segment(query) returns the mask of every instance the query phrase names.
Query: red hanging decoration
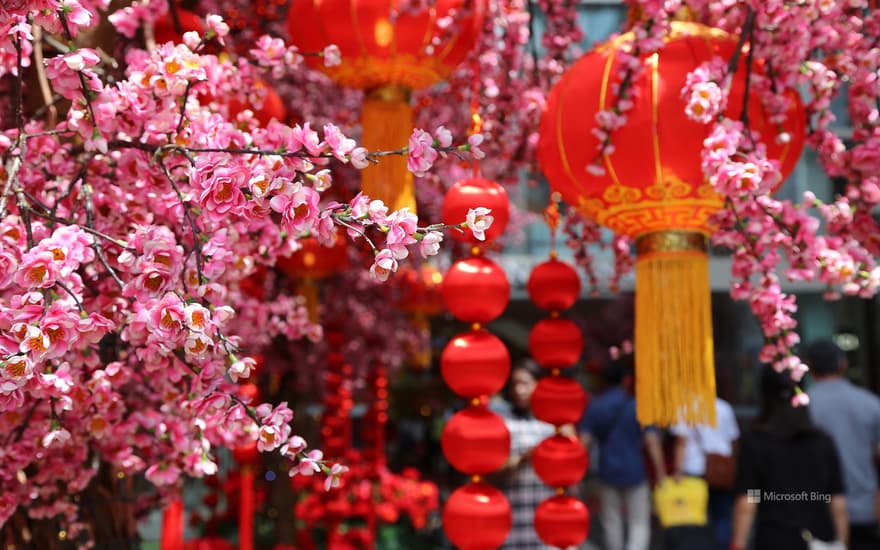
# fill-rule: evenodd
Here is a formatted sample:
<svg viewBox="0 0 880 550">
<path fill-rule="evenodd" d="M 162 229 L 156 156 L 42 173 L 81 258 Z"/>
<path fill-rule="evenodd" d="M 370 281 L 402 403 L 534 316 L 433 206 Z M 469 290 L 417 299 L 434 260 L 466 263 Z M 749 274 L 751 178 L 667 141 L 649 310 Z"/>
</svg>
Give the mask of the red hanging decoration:
<svg viewBox="0 0 880 550">
<path fill-rule="evenodd" d="M 558 376 L 552 376 L 541 379 L 538 383 L 532 395 L 530 403 L 534 416 L 540 420 L 556 425 L 574 424 L 578 422 L 582 416 L 588 402 L 588 396 L 578 382 L 569 378 Z"/>
<path fill-rule="evenodd" d="M 160 544 L 161 550 L 183 550 L 184 538 L 184 505 L 181 497 L 177 496 L 167 505 L 163 512 Z"/>
<path fill-rule="evenodd" d="M 529 350 L 535 361 L 542 367 L 550 369 L 563 368 L 573 366 L 581 356 L 583 349 L 583 335 L 577 324 L 566 318 L 549 318 L 540 321 L 534 325 L 529 336 Z"/>
<path fill-rule="evenodd" d="M 441 438 L 441 444 L 444 454 L 453 467 L 466 474 L 484 475 L 495 471 L 504 465 L 510 450 L 510 434 L 502 418 L 484 406 L 472 406 L 456 413 L 445 425 Z"/>
<path fill-rule="evenodd" d="M 530 297 L 537 307 L 549 311 L 561 311 L 572 307 L 576 302 L 579 296 L 581 288 L 580 280 L 576 270 L 570 265 L 554 258 L 552 258 L 534 267 L 527 282 L 527 290 Z"/>
<path fill-rule="evenodd" d="M 585 474 L 588 462 L 586 450 L 576 437 L 561 435 L 562 426 L 577 423 L 585 410 L 586 394 L 576 381 L 560 376 L 560 370 L 577 364 L 583 350 L 583 336 L 577 324 L 559 316 L 561 307 L 571 307 L 577 300 L 580 289 L 580 281 L 574 269 L 556 260 L 555 243 L 555 232 L 558 225 L 558 199 L 554 196 L 544 214 L 551 231 L 551 251 L 549 260 L 536 266 L 529 278 L 528 291 L 539 307 L 549 310 L 551 317 L 540 321 L 532 328 L 529 338 L 529 348 L 533 358 L 543 368 L 552 369 L 552 376 L 540 380 L 531 397 L 531 406 L 536 418 L 556 425 L 556 434 L 545 439 L 533 451 L 532 464 L 536 474 L 543 482 L 556 489 L 557 495 L 541 502 L 535 511 L 534 526 L 539 538 L 546 544 L 562 548 L 577 546 L 587 537 L 589 527 L 581 511 L 586 515 L 586 507 L 579 501 L 565 494 L 565 488 L 577 483 Z M 573 525 L 577 519 L 583 520 L 580 525 Z"/>
<path fill-rule="evenodd" d="M 535 528 L 539 536 L 546 544 L 560 548 L 566 548 L 579 545 L 588 536 L 590 524 L 590 518 L 588 510 L 584 503 L 568 495 L 558 495 L 545 500 L 536 508 L 534 518 Z"/>
<path fill-rule="evenodd" d="M 440 361 L 443 379 L 456 394 L 471 398 L 494 394 L 502 388 L 510 372 L 511 363 L 509 351 L 500 339 L 484 329 L 480 329 L 460 334 L 453 338 L 443 350 Z"/>
<path fill-rule="evenodd" d="M 510 292 L 510 284 L 504 271 L 498 264 L 486 258 L 480 257 L 472 257 L 457 262 L 451 266 L 441 286 L 441 295 L 448 310 L 457 318 L 463 321 L 473 323 L 486 323 L 501 315 L 509 302 Z"/>
<path fill-rule="evenodd" d="M 484 207 L 491 210 L 490 214 L 494 219 L 493 223 L 485 233 L 486 241 L 477 240 L 470 231 L 458 232 L 452 231 L 453 238 L 475 245 L 494 240 L 504 232 L 509 220 L 509 199 L 506 189 L 496 182 L 480 177 L 460 179 L 447 190 L 442 207 L 442 215 L 443 223 L 451 225 L 465 220 L 469 210 L 479 207 Z"/>
<path fill-rule="evenodd" d="M 589 458 L 585 448 L 576 437 L 557 434 L 542 441 L 535 449 L 532 456 L 532 463 L 535 471 L 539 478 L 546 484 L 553 487 L 566 487 L 578 483 L 583 477 L 587 470 Z"/>
<path fill-rule="evenodd" d="M 512 524 L 511 505 L 501 491 L 480 482 L 479 477 L 496 471 L 503 466 L 510 452 L 510 434 L 503 419 L 485 407 L 482 397 L 495 392 L 502 387 L 510 369 L 510 356 L 503 343 L 480 327 L 503 313 L 510 299 L 510 285 L 503 269 L 493 261 L 480 256 L 481 248 L 474 245 L 471 249 L 472 256 L 457 262 L 448 270 L 441 287 L 441 295 L 448 310 L 458 319 L 472 324 L 471 331 L 458 335 L 448 343 L 441 357 L 441 367 L 444 379 L 456 393 L 471 400 L 471 406 L 455 414 L 445 427 L 441 439 L 444 454 L 451 465 L 459 471 L 473 476 L 472 483 L 455 491 L 445 505 L 443 525 L 448 538 L 461 550 L 491 550 L 504 544 Z M 495 220 L 486 235 L 487 241 L 491 241 L 503 231 L 509 212 L 506 192 L 496 184 L 480 178 L 472 178 L 457 183 L 444 199 L 443 214 L 445 219 L 456 218 L 455 224 L 464 219 L 469 208 L 484 206 L 492 209 Z"/>
<path fill-rule="evenodd" d="M 456 547 L 462 550 L 492 550 L 502 545 L 507 537 L 512 525 L 511 507 L 505 495 L 496 488 L 484 483 L 472 483 L 457 489 L 448 499 L 443 512 L 443 524 L 446 534 Z"/>
<path fill-rule="evenodd" d="M 255 499 L 254 495 L 255 475 L 254 471 L 259 460 L 259 451 L 255 440 L 251 440 L 233 448 L 233 457 L 240 466 L 239 477 L 239 550 L 253 550 L 254 531 Z M 240 386 L 240 394 L 253 404 L 259 400 L 259 390 L 255 383 L 245 383 Z"/>
</svg>

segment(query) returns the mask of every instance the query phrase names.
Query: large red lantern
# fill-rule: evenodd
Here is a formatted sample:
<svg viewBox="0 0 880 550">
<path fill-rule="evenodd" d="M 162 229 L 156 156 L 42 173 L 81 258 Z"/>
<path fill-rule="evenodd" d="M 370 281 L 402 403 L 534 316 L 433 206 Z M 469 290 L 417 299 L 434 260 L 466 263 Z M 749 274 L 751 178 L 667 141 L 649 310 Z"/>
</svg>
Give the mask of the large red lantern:
<svg viewBox="0 0 880 550">
<path fill-rule="evenodd" d="M 494 394 L 503 387 L 510 372 L 511 361 L 509 352 L 503 342 L 496 336 L 485 330 L 471 331 L 455 336 L 443 350 L 440 361 L 442 378 L 456 394 L 470 398 Z"/>
<path fill-rule="evenodd" d="M 641 423 L 667 425 L 680 421 L 714 421 L 715 399 L 713 350 L 707 249 L 711 215 L 724 205 L 701 171 L 701 150 L 711 128 L 687 118 L 680 93 L 691 70 L 717 56 L 732 59 L 738 40 L 723 31 L 692 22 L 673 21 L 661 51 L 640 58 L 644 74 L 633 83 L 633 108 L 626 113 L 628 124 L 613 132 L 614 153 L 600 157 L 604 175 L 597 175 L 586 169 L 596 160 L 599 142 L 594 134 L 596 113 L 616 107 L 615 86 L 622 62 L 618 52 L 633 42 L 633 33 L 626 33 L 593 49 L 568 70 L 550 92 L 540 126 L 539 162 L 553 189 L 592 220 L 637 240 L 635 352 L 638 414 Z M 780 160 L 784 176 L 790 173 L 798 159 L 804 140 L 805 117 L 797 91 L 789 93 L 794 107 L 781 127 L 770 124 L 758 98 L 748 102 L 748 115 L 752 129 L 760 133 L 770 158 Z M 745 54 L 732 79 L 726 116 L 738 119 L 745 95 Z M 789 141 L 775 139 L 782 130 L 788 134 Z M 758 62 L 752 71 L 763 70 Z"/>
<path fill-rule="evenodd" d="M 444 223 L 450 225 L 458 224 L 465 220 L 469 209 L 484 207 L 491 210 L 490 214 L 494 219 L 492 224 L 485 233 L 487 241 L 494 240 L 504 232 L 509 219 L 509 197 L 503 186 L 496 182 L 479 177 L 461 179 L 451 186 L 444 197 L 442 209 L 442 218 Z M 458 232 L 454 231 L 450 234 L 455 238 L 475 245 L 484 242 L 475 238 L 471 231 Z"/>
<path fill-rule="evenodd" d="M 549 545 L 559 548 L 567 548 L 579 545 L 588 535 L 590 524 L 590 519 L 587 507 L 580 501 L 568 495 L 559 495 L 548 499 L 539 504 L 535 511 L 534 522 L 536 531 L 543 542 Z"/>
<path fill-rule="evenodd" d="M 511 287 L 504 270 L 496 263 L 484 257 L 471 257 L 457 262 L 451 266 L 441 286 L 441 295 L 448 310 L 457 318 L 463 321 L 475 323 L 486 323 L 500 316 L 508 304 Z"/>
<path fill-rule="evenodd" d="M 588 464 L 588 455 L 585 448 L 576 437 L 558 434 L 544 440 L 534 449 L 532 461 L 535 472 L 544 483 L 552 487 L 567 487 L 578 483 L 583 477 L 586 472 Z"/>
<path fill-rule="evenodd" d="M 317 52 L 334 43 L 340 50 L 342 63 L 328 68 L 320 58 L 305 58 L 313 67 L 327 74 L 342 86 L 363 89 L 367 92 L 362 113 L 362 145 L 371 150 L 391 150 L 406 146 L 412 129 L 411 90 L 429 87 L 446 78 L 468 55 L 482 32 L 486 0 L 439 0 L 424 9 L 399 10 L 399 0 L 294 0 L 289 8 L 288 29 L 292 42 L 305 52 Z M 378 165 L 365 169 L 362 175 L 362 187 L 367 195 L 383 200 L 393 209 L 405 207 L 415 210 L 415 197 L 412 175 L 406 170 L 406 156 L 385 157 Z M 452 32 L 444 35 L 436 21 L 449 17 Z"/>
<path fill-rule="evenodd" d="M 583 350 L 583 335 L 579 327 L 574 321 L 564 318 L 547 318 L 539 321 L 533 326 L 529 336 L 529 349 L 533 358 L 540 366 L 550 369 L 571 367 L 578 361 Z"/>
<path fill-rule="evenodd" d="M 456 413 L 445 425 L 441 438 L 442 449 L 450 464 L 461 472 L 474 475 L 484 475 L 496 471 L 505 463 L 510 451 L 510 434 L 503 419 L 497 414 L 481 406 L 467 408 Z"/>
<path fill-rule="evenodd" d="M 542 378 L 537 384 L 530 400 L 530 405 L 536 418 L 555 425 L 573 424 L 578 422 L 582 416 L 587 404 L 587 397 L 586 393 L 578 382 L 569 378 L 556 376 Z"/>
<path fill-rule="evenodd" d="M 504 494 L 492 486 L 482 483 L 472 483 L 459 488 L 451 494 L 444 507 L 443 514 L 443 523 L 445 532 L 454 545 L 461 550 L 493 550 L 504 544 L 512 525 L 512 520 L 510 503 Z"/>
</svg>

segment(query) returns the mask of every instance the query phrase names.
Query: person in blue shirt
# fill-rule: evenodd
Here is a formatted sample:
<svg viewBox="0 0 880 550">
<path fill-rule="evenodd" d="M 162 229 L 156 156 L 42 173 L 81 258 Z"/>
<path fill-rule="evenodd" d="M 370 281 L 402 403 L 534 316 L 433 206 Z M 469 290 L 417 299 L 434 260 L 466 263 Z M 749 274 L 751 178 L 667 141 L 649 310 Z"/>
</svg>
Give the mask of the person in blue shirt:
<svg viewBox="0 0 880 550">
<path fill-rule="evenodd" d="M 592 400 L 581 422 L 582 438 L 586 446 L 597 445 L 599 449 L 600 517 L 604 533 L 606 550 L 645 550 L 649 549 L 651 507 L 649 479 L 645 461 L 645 450 L 651 461 L 658 485 L 663 481 L 665 474 L 660 436 L 660 432 L 654 427 L 643 427 L 637 422 L 635 398 L 625 387 L 625 380 L 633 375 L 633 355 L 626 355 L 607 364 L 600 374 L 606 390 Z M 624 540 L 625 530 L 629 536 Z"/>
</svg>

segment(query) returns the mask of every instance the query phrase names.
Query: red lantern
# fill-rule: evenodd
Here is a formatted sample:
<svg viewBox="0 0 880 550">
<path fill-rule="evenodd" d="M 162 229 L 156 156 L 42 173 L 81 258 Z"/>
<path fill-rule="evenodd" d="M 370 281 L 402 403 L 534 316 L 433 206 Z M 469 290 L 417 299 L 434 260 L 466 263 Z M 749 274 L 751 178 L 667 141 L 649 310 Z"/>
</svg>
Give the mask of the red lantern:
<svg viewBox="0 0 880 550">
<path fill-rule="evenodd" d="M 494 335 L 483 329 L 460 334 L 453 338 L 443 350 L 440 361 L 443 379 L 456 394 L 470 398 L 494 394 L 502 388 L 509 374 L 511 362 L 509 353 L 503 342 Z"/>
<path fill-rule="evenodd" d="M 439 315 L 443 310 L 443 305 L 439 290 L 443 280 L 443 274 L 435 267 L 429 264 L 425 264 L 419 269 L 401 269 L 393 280 L 402 286 L 399 301 L 399 308 L 406 312 L 431 316 Z"/>
<path fill-rule="evenodd" d="M 617 54 L 635 40 L 633 32 L 616 37 L 587 53 L 565 73 L 548 95 L 540 125 L 539 162 L 552 188 L 588 217 L 618 233 L 635 238 L 637 253 L 636 271 L 635 342 L 637 415 L 641 424 L 714 423 L 715 393 L 711 299 L 709 282 L 708 237 L 713 229 L 710 219 L 725 204 L 701 170 L 701 153 L 712 126 L 695 122 L 686 115 L 681 93 L 690 72 L 714 58 L 732 59 L 737 49 L 737 38 L 721 30 L 692 22 L 672 21 L 662 49 L 654 53 L 643 53 L 636 62 L 643 73 L 629 93 L 633 106 L 626 114 L 628 123 L 613 132 L 614 153 L 598 157 L 599 139 L 595 114 L 616 107 L 615 80 L 629 57 Z M 786 92 L 792 108 L 782 123 L 771 122 L 758 97 L 749 100 L 747 114 L 751 129 L 759 132 L 769 158 L 780 162 L 783 179 L 794 169 L 804 142 L 806 119 L 797 89 Z M 727 85 L 730 92 L 725 116 L 737 121 L 746 95 L 747 55 L 739 55 L 739 64 Z M 597 161 L 605 173 L 598 175 L 586 169 Z M 759 59 L 750 70 L 756 75 L 765 72 Z M 776 139 L 784 131 L 789 139 Z"/>
<path fill-rule="evenodd" d="M 579 359 L 583 350 L 583 335 L 576 323 L 569 319 L 561 318 L 548 318 L 537 322 L 533 327 L 529 336 L 529 349 L 532 356 L 539 365 L 545 368 L 565 368 L 573 366 Z"/>
<path fill-rule="evenodd" d="M 180 24 L 180 33 L 175 27 L 174 21 L 170 13 L 162 16 L 154 23 L 153 32 L 154 40 L 158 46 L 167 42 L 173 42 L 178 43 L 182 42 L 183 34 L 190 31 L 196 32 L 200 35 L 204 36 L 204 28 L 203 19 L 198 15 L 190 11 L 177 7 L 176 10 L 178 21 Z"/>
<path fill-rule="evenodd" d="M 557 426 L 577 423 L 582 417 L 587 404 L 587 395 L 578 382 L 566 377 L 553 376 L 542 378 L 538 383 L 531 397 L 530 404 L 535 417 L 546 422 Z"/>
<path fill-rule="evenodd" d="M 441 438 L 441 443 L 444 454 L 452 466 L 459 471 L 468 474 L 484 475 L 498 470 L 505 463 L 510 451 L 510 434 L 503 419 L 497 414 L 482 406 L 474 406 L 457 412 L 445 426 Z"/>
<path fill-rule="evenodd" d="M 535 448 L 532 458 L 532 462 L 535 472 L 544 483 L 552 487 L 566 487 L 576 484 L 583 478 L 588 466 L 588 455 L 585 448 L 576 437 L 558 434 L 544 440 Z"/>
<path fill-rule="evenodd" d="M 236 100 L 228 102 L 229 118 L 233 119 L 240 113 L 246 109 L 251 110 L 261 126 L 265 127 L 270 121 L 274 119 L 282 123 L 286 122 L 287 114 L 283 101 L 278 93 L 270 86 L 261 80 L 257 79 L 254 83 L 255 88 L 265 90 L 265 95 L 263 99 L 262 105 L 258 108 L 249 102 L 246 105 Z"/>
<path fill-rule="evenodd" d="M 502 314 L 508 303 L 510 295 L 510 284 L 504 271 L 498 264 L 484 257 L 471 257 L 457 262 L 451 266 L 441 286 L 441 295 L 448 310 L 457 318 L 466 322 L 487 323 Z"/>
<path fill-rule="evenodd" d="M 491 210 L 490 215 L 494 217 L 493 223 L 485 233 L 486 241 L 492 241 L 502 234 L 507 225 L 509 218 L 509 199 L 506 190 L 499 183 L 480 177 L 466 178 L 457 182 L 449 188 L 443 200 L 442 213 L 443 224 L 452 225 L 459 224 L 465 221 L 469 209 L 484 207 Z M 455 231 L 451 232 L 454 238 L 473 244 L 480 244 L 485 241 L 476 240 L 471 231 L 466 230 L 462 233 Z"/>
<path fill-rule="evenodd" d="M 565 310 L 573 306 L 579 297 L 581 285 L 578 274 L 570 264 L 555 259 L 551 259 L 534 267 L 527 282 L 527 290 L 531 299 L 537 307 L 549 311 L 560 311 Z"/>
<path fill-rule="evenodd" d="M 446 78 L 465 58 L 481 34 L 486 1 L 468 2 L 464 0 L 437 0 L 430 9 L 398 11 L 398 2 L 394 0 L 324 0 L 318 3 L 311 0 L 294 0 L 289 8 L 288 29 L 292 42 L 304 52 L 319 52 L 331 44 L 338 45 L 341 55 L 341 64 L 328 67 L 320 57 L 306 57 L 306 63 L 325 73 L 342 86 L 369 90 L 397 84 L 412 89 L 426 88 Z M 447 37 L 440 36 L 436 22 L 443 17 L 454 19 L 455 32 Z"/>
<path fill-rule="evenodd" d="M 443 523 L 444 529 L 451 542 L 460 550 L 493 550 L 501 546 L 507 538 L 512 525 L 512 517 L 510 503 L 502 492 L 492 486 L 482 483 L 472 483 L 459 488 L 451 494 L 445 505 L 443 512 Z"/>
<path fill-rule="evenodd" d="M 342 62 L 329 68 L 322 58 L 307 56 L 305 60 L 343 86 L 365 89 L 366 93 L 361 116 L 362 145 L 371 151 L 396 149 L 405 146 L 413 130 L 413 116 L 410 100 L 411 90 L 430 86 L 442 80 L 463 61 L 482 32 L 487 0 L 436 0 L 429 8 L 400 10 L 398 0 L 294 0 L 289 8 L 288 27 L 291 42 L 304 52 L 319 52 L 331 44 L 338 45 Z M 362 171 L 362 188 L 367 196 L 383 200 L 393 211 L 407 206 L 414 212 L 416 206 L 413 176 L 407 169 L 407 157 L 384 157 L 381 162 Z M 451 21 L 450 32 L 442 32 L 439 20 Z"/>
<path fill-rule="evenodd" d="M 253 383 L 248 382 L 240 385 L 239 388 L 239 393 L 241 397 L 244 402 L 255 406 L 259 397 L 259 388 Z"/>
<path fill-rule="evenodd" d="M 245 443 L 237 445 L 233 448 L 233 456 L 236 462 L 241 465 L 254 465 L 259 459 L 259 452 L 256 441 L 251 440 Z"/>
<path fill-rule="evenodd" d="M 304 238 L 299 241 L 303 247 L 287 257 L 281 257 L 277 259 L 276 265 L 290 277 L 310 279 L 316 280 L 325 278 L 344 270 L 348 265 L 347 250 L 344 238 L 341 233 L 337 233 L 336 244 L 331 247 L 322 246 L 316 238 L 310 237 Z"/>
<path fill-rule="evenodd" d="M 545 500 L 537 506 L 534 516 L 534 524 L 537 534 L 544 543 L 557 548 L 566 548 L 580 545 L 586 538 L 589 532 L 590 520 L 588 509 L 582 502 L 568 495 L 558 495 Z"/>
</svg>

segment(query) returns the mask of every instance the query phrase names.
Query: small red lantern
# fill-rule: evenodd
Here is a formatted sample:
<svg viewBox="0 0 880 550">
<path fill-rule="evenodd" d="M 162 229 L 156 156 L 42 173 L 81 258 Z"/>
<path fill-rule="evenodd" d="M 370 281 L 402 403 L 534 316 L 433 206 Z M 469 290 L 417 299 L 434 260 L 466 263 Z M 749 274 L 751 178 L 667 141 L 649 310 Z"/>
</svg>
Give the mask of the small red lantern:
<svg viewBox="0 0 880 550">
<path fill-rule="evenodd" d="M 237 100 L 233 100 L 228 103 L 229 118 L 233 119 L 240 113 L 246 109 L 251 110 L 261 126 L 265 127 L 270 121 L 274 119 L 282 123 L 286 121 L 287 113 L 282 99 L 278 93 L 270 86 L 258 78 L 254 83 L 254 88 L 266 90 L 261 107 L 255 107 L 252 103 L 243 104 Z"/>
<path fill-rule="evenodd" d="M 511 362 L 509 352 L 503 342 L 496 336 L 485 330 L 481 329 L 460 334 L 453 338 L 443 350 L 440 361 L 443 379 L 456 394 L 470 398 L 494 394 L 502 388 L 509 374 Z"/>
<path fill-rule="evenodd" d="M 435 267 L 429 264 L 425 264 L 417 269 L 404 268 L 400 270 L 394 280 L 400 286 L 399 305 L 400 309 L 409 313 L 431 316 L 439 315 L 443 310 L 443 305 L 440 293 L 440 287 L 443 281 L 443 274 Z"/>
<path fill-rule="evenodd" d="M 583 415 L 587 402 L 587 395 L 578 382 L 566 377 L 553 376 L 542 378 L 538 383 L 531 397 L 530 404 L 535 417 L 541 420 L 557 426 L 577 423 Z"/>
<path fill-rule="evenodd" d="M 541 366 L 547 369 L 572 367 L 579 359 L 583 350 L 583 334 L 575 322 L 569 319 L 561 318 L 547 318 L 536 323 L 531 330 L 529 337 L 529 350 L 535 361 Z"/>
<path fill-rule="evenodd" d="M 492 241 L 502 234 L 506 227 L 509 219 L 509 198 L 506 190 L 499 183 L 480 177 L 461 179 L 447 190 L 442 207 L 442 218 L 444 223 L 450 225 L 458 224 L 465 221 L 469 209 L 484 207 L 491 210 L 490 215 L 494 217 L 493 223 L 485 233 L 486 241 Z M 473 244 L 480 244 L 485 241 L 477 240 L 470 231 L 460 232 L 452 231 L 453 238 Z"/>
<path fill-rule="evenodd" d="M 535 472 L 544 483 L 552 487 L 566 487 L 576 484 L 583 478 L 588 466 L 588 455 L 585 448 L 576 437 L 558 434 L 544 440 L 535 448 L 532 458 L 532 462 Z"/>
<path fill-rule="evenodd" d="M 498 264 L 484 257 L 471 257 L 457 262 L 451 266 L 441 286 L 441 295 L 448 310 L 457 318 L 465 322 L 486 323 L 500 316 L 506 307 L 510 297 L 510 284 L 504 271 Z"/>
<path fill-rule="evenodd" d="M 299 242 L 303 247 L 287 257 L 278 257 L 276 264 L 287 275 L 291 277 L 317 280 L 325 278 L 344 270 L 348 264 L 347 249 L 344 236 L 337 232 L 336 243 L 333 247 L 322 246 L 315 237 L 302 238 Z"/>
<path fill-rule="evenodd" d="M 154 40 L 158 46 L 167 42 L 173 42 L 178 43 L 182 42 L 183 34 L 190 31 L 196 32 L 200 35 L 204 35 L 204 25 L 203 20 L 200 16 L 193 12 L 177 7 L 176 9 L 177 19 L 180 25 L 180 32 L 178 32 L 171 14 L 169 13 L 161 17 L 154 23 L 153 30 Z"/>
<path fill-rule="evenodd" d="M 451 418 L 444 428 L 441 438 L 441 445 L 445 456 L 452 466 L 459 471 L 468 474 L 484 475 L 498 470 L 505 463 L 510 451 L 510 434 L 503 419 L 497 414 L 482 406 L 473 406 L 458 412 Z"/>
<path fill-rule="evenodd" d="M 579 297 L 581 288 L 579 276 L 574 268 L 569 264 L 558 260 L 554 258 L 535 266 L 530 274 L 527 284 L 527 290 L 531 299 L 537 307 L 549 311 L 560 311 L 565 310 L 573 306 Z"/>
<path fill-rule="evenodd" d="M 493 550 L 501 546 L 509 534 L 512 524 L 512 515 L 509 501 L 501 491 L 485 483 L 473 483 L 461 487 L 452 493 L 446 503 L 443 513 L 443 524 L 445 532 L 453 544 L 461 550 Z"/>
<path fill-rule="evenodd" d="M 542 541 L 551 546 L 559 548 L 566 548 L 580 545 L 586 538 L 589 530 L 590 520 L 588 509 L 582 502 L 568 495 L 560 495 L 549 498 L 538 505 L 535 511 L 534 520 L 535 529 Z"/>
</svg>

